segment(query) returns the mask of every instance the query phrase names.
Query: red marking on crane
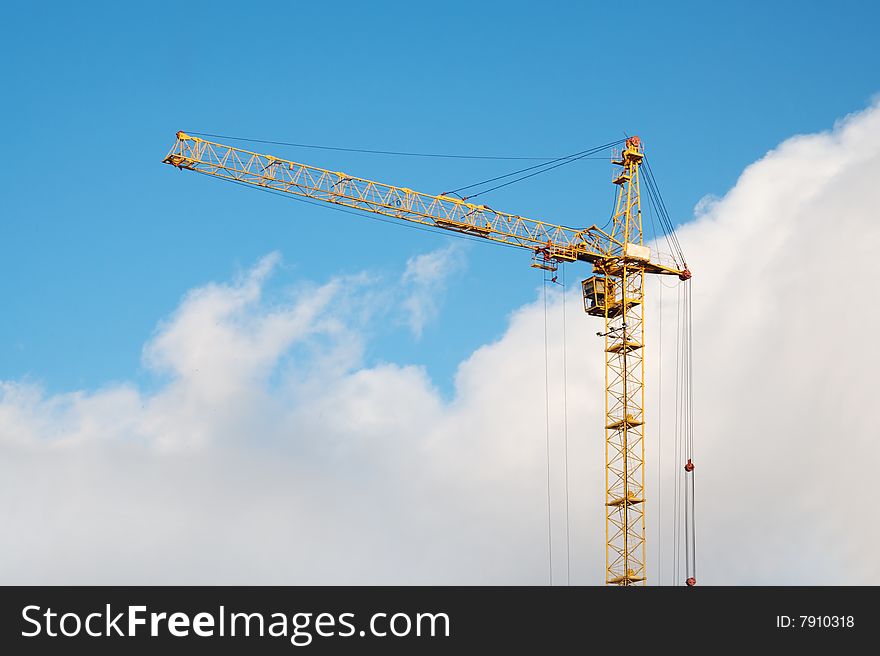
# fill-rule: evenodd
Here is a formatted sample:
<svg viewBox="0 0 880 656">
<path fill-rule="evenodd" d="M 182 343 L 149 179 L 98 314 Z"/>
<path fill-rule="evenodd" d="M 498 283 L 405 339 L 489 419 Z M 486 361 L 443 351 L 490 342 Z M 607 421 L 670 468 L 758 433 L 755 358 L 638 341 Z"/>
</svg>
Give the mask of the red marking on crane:
<svg viewBox="0 0 880 656">
<path fill-rule="evenodd" d="M 686 464 L 684 468 L 686 472 L 691 472 L 695 469 L 695 465 L 693 464 L 691 459 L 688 459 Z"/>
</svg>

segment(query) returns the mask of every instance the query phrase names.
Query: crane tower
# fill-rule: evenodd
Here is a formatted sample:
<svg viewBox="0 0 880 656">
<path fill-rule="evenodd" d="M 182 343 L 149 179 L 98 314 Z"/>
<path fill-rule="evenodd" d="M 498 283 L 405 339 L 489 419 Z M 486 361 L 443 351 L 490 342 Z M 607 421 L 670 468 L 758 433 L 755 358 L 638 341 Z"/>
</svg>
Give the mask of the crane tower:
<svg viewBox="0 0 880 656">
<path fill-rule="evenodd" d="M 555 269 L 559 263 L 581 261 L 592 265 L 592 275 L 581 283 L 586 314 L 604 319 L 605 395 L 604 439 L 605 449 L 606 583 L 616 586 L 646 583 L 645 464 L 645 370 L 644 283 L 646 274 L 668 275 L 687 280 L 692 276 L 682 258 L 666 261 L 644 244 L 640 192 L 640 169 L 645 155 L 639 137 L 628 137 L 614 159 L 616 199 L 609 233 L 594 226 L 580 230 L 500 211 L 451 195 L 431 195 L 242 149 L 178 132 L 177 139 L 163 163 L 214 177 L 468 235 L 530 250 L 536 267 Z"/>
</svg>

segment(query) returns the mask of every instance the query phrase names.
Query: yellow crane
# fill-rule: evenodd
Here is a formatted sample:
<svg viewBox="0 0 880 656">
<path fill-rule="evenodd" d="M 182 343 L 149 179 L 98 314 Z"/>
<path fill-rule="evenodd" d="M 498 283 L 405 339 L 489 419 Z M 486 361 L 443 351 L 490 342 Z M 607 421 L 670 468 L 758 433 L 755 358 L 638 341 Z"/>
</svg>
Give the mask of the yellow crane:
<svg viewBox="0 0 880 656">
<path fill-rule="evenodd" d="M 629 137 L 614 158 L 616 197 L 610 232 L 595 227 L 576 229 L 500 211 L 450 195 L 432 195 L 218 143 L 180 132 L 164 163 L 214 177 L 468 235 L 529 250 L 533 255 L 533 266 L 554 270 L 558 263 L 581 261 L 592 265 L 593 275 L 581 283 L 586 314 L 604 318 L 605 392 L 605 447 L 606 583 L 614 585 L 644 584 L 646 580 L 645 464 L 644 314 L 645 274 L 671 275 L 687 281 L 691 275 L 682 258 L 665 260 L 644 244 L 640 192 L 640 169 L 645 155 L 639 137 Z"/>
</svg>

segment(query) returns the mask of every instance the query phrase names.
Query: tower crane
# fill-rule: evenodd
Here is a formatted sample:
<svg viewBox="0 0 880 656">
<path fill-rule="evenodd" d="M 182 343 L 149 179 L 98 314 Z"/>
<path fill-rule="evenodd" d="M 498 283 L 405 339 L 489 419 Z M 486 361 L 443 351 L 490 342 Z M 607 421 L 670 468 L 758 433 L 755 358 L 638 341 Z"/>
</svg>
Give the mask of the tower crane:
<svg viewBox="0 0 880 656">
<path fill-rule="evenodd" d="M 586 314 L 604 319 L 603 337 L 605 366 L 605 581 L 611 585 L 629 585 L 646 583 L 645 456 L 645 338 L 644 309 L 646 273 L 690 279 L 691 275 L 682 257 L 666 260 L 644 244 L 640 189 L 640 170 L 645 156 L 639 136 L 628 137 L 612 161 L 616 168 L 612 180 L 617 189 L 610 231 L 593 226 L 581 230 L 500 211 L 450 194 L 432 195 L 247 150 L 178 132 L 175 143 L 163 162 L 182 170 L 188 170 L 243 184 L 468 235 L 529 250 L 535 267 L 553 270 L 561 263 L 582 261 L 592 266 L 592 275 L 581 283 Z M 685 468 L 692 486 L 693 463 L 689 460 Z M 695 584 L 688 564 L 688 585 Z M 685 521 L 692 521 L 692 512 L 687 512 Z"/>
</svg>

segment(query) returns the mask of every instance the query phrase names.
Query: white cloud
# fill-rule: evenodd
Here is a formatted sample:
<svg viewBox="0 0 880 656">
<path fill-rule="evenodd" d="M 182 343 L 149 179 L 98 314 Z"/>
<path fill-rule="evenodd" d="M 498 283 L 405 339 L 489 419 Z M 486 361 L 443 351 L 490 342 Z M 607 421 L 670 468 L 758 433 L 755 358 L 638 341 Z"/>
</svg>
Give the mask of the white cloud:
<svg viewBox="0 0 880 656">
<path fill-rule="evenodd" d="M 436 317 L 447 283 L 450 277 L 461 272 L 465 263 L 464 256 L 459 243 L 451 242 L 448 246 L 423 254 L 408 258 L 402 281 L 411 288 L 401 304 L 408 314 L 407 323 L 414 336 L 420 338 L 427 323 Z"/>
<path fill-rule="evenodd" d="M 872 216 L 880 196 L 875 180 L 880 172 L 880 108 L 876 106 L 838 123 L 832 132 L 792 138 L 746 169 L 734 189 L 680 235 L 697 275 L 695 280 L 696 420 L 701 432 L 700 539 L 706 574 L 719 581 L 858 584 L 880 582 L 880 568 L 872 555 L 880 530 L 867 517 L 877 514 L 864 502 L 872 496 L 872 476 L 863 466 L 880 458 L 877 424 L 870 411 L 873 372 L 880 363 L 880 348 L 872 337 L 880 320 L 872 286 L 874 253 L 880 240 L 880 223 Z"/>
<path fill-rule="evenodd" d="M 51 396 L 28 382 L 5 381 L 0 391 L 0 571 L 0 583 L 544 583 L 547 575 L 545 473 L 543 307 L 539 300 L 516 311 L 503 338 L 480 348 L 458 367 L 454 399 L 445 402 L 421 367 L 364 366 L 360 336 L 372 321 L 367 298 L 383 292 L 366 276 L 302 287 L 283 297 L 265 298 L 264 285 L 279 257 L 272 254 L 235 281 L 192 290 L 144 348 L 144 364 L 165 382 L 153 393 L 127 384 Z M 694 277 L 699 576 L 703 583 L 880 583 L 874 548 L 880 533 L 874 520 L 872 466 L 880 456 L 871 396 L 880 353 L 874 335 L 879 318 L 873 290 L 873 263 L 880 230 L 871 213 L 880 199 L 880 108 L 874 107 L 840 122 L 831 132 L 792 138 L 748 168 L 727 196 L 703 205 L 696 220 L 679 231 Z M 575 288 L 567 301 L 568 377 L 573 583 L 601 581 L 603 540 L 601 410 L 602 371 L 595 322 L 583 316 Z M 556 581 L 564 579 L 560 301 L 558 292 L 550 297 L 554 558 Z M 406 284 L 433 290 L 458 264 L 454 252 L 416 257 L 407 265 Z M 672 390 L 674 292 L 664 288 L 664 389 Z M 658 287 L 653 284 L 648 382 L 656 393 Z M 651 541 L 650 574 L 657 575 L 656 493 L 649 506 Z M 416 335 L 434 310 L 410 310 Z M 656 442 L 651 442 L 649 483 L 656 492 Z M 664 470 L 671 472 L 668 437 L 663 446 Z M 665 419 L 671 418 L 671 391 L 663 396 Z M 669 500 L 670 478 L 666 475 L 662 494 Z"/>
</svg>

